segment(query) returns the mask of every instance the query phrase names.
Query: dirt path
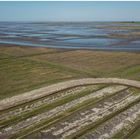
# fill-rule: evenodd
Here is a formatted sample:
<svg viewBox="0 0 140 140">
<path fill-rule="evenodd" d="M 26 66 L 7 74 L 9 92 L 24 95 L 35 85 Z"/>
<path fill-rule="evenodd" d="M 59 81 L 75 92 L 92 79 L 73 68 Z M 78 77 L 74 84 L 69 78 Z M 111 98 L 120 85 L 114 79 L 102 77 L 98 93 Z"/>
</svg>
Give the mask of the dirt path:
<svg viewBox="0 0 140 140">
<path fill-rule="evenodd" d="M 14 96 L 13 97 L 4 99 L 0 101 L 0 111 L 6 109 L 7 109 L 14 106 L 24 103 L 34 100 L 59 91 L 73 87 L 84 85 L 95 84 L 103 84 L 101 83 L 110 84 L 120 84 L 134 87 L 139 88 L 140 88 L 140 81 L 130 80 L 126 79 L 112 78 L 83 78 L 85 79 L 72 80 L 55 84 L 45 87 L 27 92 L 20 95 Z"/>
</svg>

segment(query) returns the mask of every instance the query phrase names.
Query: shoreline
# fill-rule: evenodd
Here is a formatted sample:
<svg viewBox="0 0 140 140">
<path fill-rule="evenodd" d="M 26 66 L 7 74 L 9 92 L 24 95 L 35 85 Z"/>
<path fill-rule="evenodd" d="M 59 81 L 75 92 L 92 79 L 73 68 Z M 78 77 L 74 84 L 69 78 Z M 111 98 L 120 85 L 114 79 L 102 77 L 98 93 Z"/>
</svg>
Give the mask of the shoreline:
<svg viewBox="0 0 140 140">
<path fill-rule="evenodd" d="M 39 48 L 54 49 L 60 51 L 58 50 L 73 51 L 81 50 L 84 51 L 94 51 L 109 52 L 119 52 L 134 53 L 140 53 L 140 50 L 131 50 L 133 48 L 130 48 L 130 50 L 121 50 L 123 48 L 119 48 L 117 49 L 118 48 L 113 49 L 113 47 L 111 48 L 104 49 L 99 47 L 95 48 L 90 47 L 92 48 L 78 47 L 69 47 L 67 48 L 63 46 L 62 48 L 60 45 L 58 49 L 58 46 L 48 45 L 39 46 L 37 45 L 25 45 L 13 43 L 14 44 L 8 43 L 0 43 L 0 47 L 3 47 L 4 44 L 4 47 L 24 47 Z"/>
</svg>

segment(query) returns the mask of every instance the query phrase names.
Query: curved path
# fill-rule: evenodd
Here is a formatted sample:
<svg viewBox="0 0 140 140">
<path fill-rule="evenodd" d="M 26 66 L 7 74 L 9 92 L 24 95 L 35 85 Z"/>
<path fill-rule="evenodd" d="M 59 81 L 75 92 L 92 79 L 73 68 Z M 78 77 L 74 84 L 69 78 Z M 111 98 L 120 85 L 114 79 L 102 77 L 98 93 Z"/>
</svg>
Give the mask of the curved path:
<svg viewBox="0 0 140 140">
<path fill-rule="evenodd" d="M 13 96 L 14 97 L 4 99 L 0 101 L 0 111 L 7 109 L 14 106 L 28 102 L 45 96 L 63 90 L 74 87 L 83 85 L 98 84 L 120 84 L 134 87 L 139 88 L 140 88 L 140 81 L 130 80 L 126 79 L 112 78 L 85 78 L 81 79 L 73 80 L 62 82 L 45 87 L 27 92 L 19 95 Z"/>
</svg>

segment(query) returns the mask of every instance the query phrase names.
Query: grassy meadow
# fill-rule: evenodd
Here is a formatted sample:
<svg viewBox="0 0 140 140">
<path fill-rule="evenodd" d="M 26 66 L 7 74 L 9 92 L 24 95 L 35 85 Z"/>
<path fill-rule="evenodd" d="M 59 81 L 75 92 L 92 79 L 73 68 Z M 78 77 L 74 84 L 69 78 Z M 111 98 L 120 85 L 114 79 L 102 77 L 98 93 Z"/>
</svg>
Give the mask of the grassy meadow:
<svg viewBox="0 0 140 140">
<path fill-rule="evenodd" d="M 129 79 L 140 80 L 140 53 L 120 52 L 105 52 L 101 51 L 83 50 L 72 50 L 58 49 L 30 47 L 12 45 L 1 45 L 0 48 L 0 99 L 8 97 L 28 91 L 51 84 L 56 83 L 60 81 L 64 81 L 69 79 L 73 79 L 89 77 L 114 77 L 125 78 Z"/>
</svg>

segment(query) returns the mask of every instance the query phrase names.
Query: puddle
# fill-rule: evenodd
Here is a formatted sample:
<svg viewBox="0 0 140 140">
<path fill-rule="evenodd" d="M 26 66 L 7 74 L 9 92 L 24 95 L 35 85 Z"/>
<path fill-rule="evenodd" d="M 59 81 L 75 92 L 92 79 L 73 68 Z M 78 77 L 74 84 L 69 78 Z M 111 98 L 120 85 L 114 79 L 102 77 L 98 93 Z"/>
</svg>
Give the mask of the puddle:
<svg viewBox="0 0 140 140">
<path fill-rule="evenodd" d="M 92 46 L 90 45 L 95 46 L 105 46 L 110 45 L 114 43 L 118 43 L 120 41 L 116 39 L 102 38 L 94 38 L 86 39 L 82 38 L 80 39 L 74 39 L 63 41 L 63 42 L 75 44 L 76 43 L 77 44 L 88 45 Z"/>
</svg>

